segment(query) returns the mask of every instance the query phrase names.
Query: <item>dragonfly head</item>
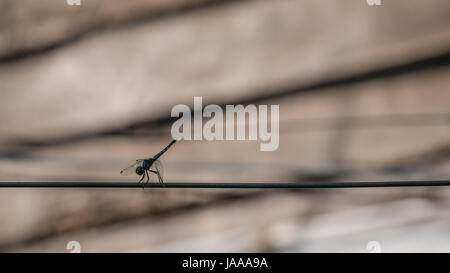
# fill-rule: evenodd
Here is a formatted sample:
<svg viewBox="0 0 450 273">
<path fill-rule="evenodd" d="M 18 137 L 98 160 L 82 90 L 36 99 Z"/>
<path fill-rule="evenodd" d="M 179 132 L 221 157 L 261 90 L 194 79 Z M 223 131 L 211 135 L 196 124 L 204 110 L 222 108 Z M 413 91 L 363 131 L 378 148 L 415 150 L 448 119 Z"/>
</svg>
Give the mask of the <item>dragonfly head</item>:
<svg viewBox="0 0 450 273">
<path fill-rule="evenodd" d="M 142 166 L 138 166 L 136 169 L 136 174 L 141 175 L 145 174 L 144 173 L 144 168 Z"/>
</svg>

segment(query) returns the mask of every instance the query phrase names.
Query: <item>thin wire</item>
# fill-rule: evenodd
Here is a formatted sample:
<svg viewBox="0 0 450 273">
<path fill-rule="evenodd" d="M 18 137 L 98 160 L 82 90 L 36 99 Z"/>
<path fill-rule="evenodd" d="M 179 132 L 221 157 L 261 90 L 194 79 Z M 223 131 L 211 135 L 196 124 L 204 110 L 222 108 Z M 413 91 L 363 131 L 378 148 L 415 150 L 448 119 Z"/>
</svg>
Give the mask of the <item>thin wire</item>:
<svg viewBox="0 0 450 273">
<path fill-rule="evenodd" d="M 146 184 L 131 182 L 57 182 L 0 182 L 0 188 L 140 188 L 144 187 L 153 188 L 290 188 L 294 189 L 315 188 L 349 188 L 382 187 L 418 187 L 441 186 L 450 186 L 450 180 L 439 180 L 437 181 L 395 181 L 373 182 L 324 182 L 278 183 L 256 183 L 212 182 L 198 183 L 200 182 L 182 182 L 158 183 L 146 183 Z"/>
</svg>

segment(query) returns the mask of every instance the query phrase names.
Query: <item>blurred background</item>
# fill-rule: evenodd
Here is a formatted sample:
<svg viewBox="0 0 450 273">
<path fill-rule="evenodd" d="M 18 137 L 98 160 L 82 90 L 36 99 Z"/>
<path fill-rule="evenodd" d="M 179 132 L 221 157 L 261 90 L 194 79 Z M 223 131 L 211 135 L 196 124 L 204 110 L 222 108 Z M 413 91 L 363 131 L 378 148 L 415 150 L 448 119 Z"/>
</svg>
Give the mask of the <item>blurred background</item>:
<svg viewBox="0 0 450 273">
<path fill-rule="evenodd" d="M 177 104 L 193 105 L 193 96 L 203 96 L 203 104 L 280 104 L 280 146 L 275 152 L 260 152 L 258 141 L 180 141 L 163 156 L 165 181 L 275 182 L 431 180 L 450 179 L 450 2 L 446 0 L 382 0 L 382 6 L 369 6 L 365 0 L 232 1 L 210 0 L 81 0 L 81 5 L 70 6 L 63 0 L 1 0 L 0 8 L 0 181 L 136 181 L 135 177 L 121 177 L 118 172 L 138 158 L 152 156 L 170 142 L 170 110 Z M 79 241 L 82 252 L 170 252 L 231 251 L 370 252 L 374 240 L 382 252 L 420 252 L 450 251 L 450 187 L 289 190 L 191 189 L 0 189 L 0 252 L 67 252 L 68 241 Z"/>
</svg>

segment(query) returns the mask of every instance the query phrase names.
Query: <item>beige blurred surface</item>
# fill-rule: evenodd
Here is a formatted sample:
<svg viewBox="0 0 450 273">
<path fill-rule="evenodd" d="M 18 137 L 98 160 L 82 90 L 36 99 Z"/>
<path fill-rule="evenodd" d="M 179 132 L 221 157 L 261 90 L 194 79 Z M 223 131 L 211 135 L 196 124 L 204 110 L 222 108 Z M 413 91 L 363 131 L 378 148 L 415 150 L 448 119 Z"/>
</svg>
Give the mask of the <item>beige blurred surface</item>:
<svg viewBox="0 0 450 273">
<path fill-rule="evenodd" d="M 260 152 L 258 141 L 182 141 L 175 144 L 163 157 L 166 182 L 185 181 L 268 182 L 426 180 L 450 179 L 450 65 L 449 58 L 450 26 L 448 1 L 384 1 L 381 7 L 370 7 L 363 1 L 166 1 L 83 1 L 80 7 L 65 6 L 64 1 L 2 1 L 4 15 L 0 21 L 0 134 L 0 181 L 135 181 L 134 177 L 121 177 L 118 172 L 135 160 L 155 154 L 170 142 L 170 123 L 153 121 L 168 118 L 172 107 L 180 103 L 193 105 L 193 96 L 202 96 L 204 105 L 247 102 L 280 105 L 280 147 L 275 152 Z M 259 251 L 368 252 L 367 243 L 377 241 L 385 252 L 449 251 L 448 213 L 450 192 L 447 187 L 412 188 L 318 190 L 110 189 L 0 189 L 0 251 L 67 252 L 66 243 L 79 240 L 83 252 Z M 115 129 L 116 134 L 101 134 Z M 21 141 L 33 141 L 34 146 Z"/>
<path fill-rule="evenodd" d="M 20 139 L 39 140 L 95 131 L 119 128 L 132 121 L 166 117 L 174 104 L 192 104 L 192 96 L 203 95 L 205 103 L 227 102 L 256 97 L 288 87 L 304 85 L 405 63 L 411 60 L 425 58 L 445 52 L 450 44 L 449 18 L 450 6 L 446 0 L 425 5 L 420 1 L 393 1 L 375 10 L 358 0 L 339 2 L 306 0 L 302 1 L 245 1 L 198 10 L 176 16 L 101 32 L 42 55 L 18 61 L 0 68 L 0 85 L 3 101 L 14 101 L 0 108 L 1 140 Z"/>
</svg>

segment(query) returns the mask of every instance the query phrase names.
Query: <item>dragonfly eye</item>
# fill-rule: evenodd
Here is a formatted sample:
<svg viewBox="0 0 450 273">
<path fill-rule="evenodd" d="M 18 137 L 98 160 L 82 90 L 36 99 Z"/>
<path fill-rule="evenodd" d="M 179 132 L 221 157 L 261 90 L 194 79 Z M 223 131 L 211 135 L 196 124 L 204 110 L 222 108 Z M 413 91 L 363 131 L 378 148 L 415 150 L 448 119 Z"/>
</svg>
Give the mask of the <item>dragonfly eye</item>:
<svg viewBox="0 0 450 273">
<path fill-rule="evenodd" d="M 140 175 L 144 174 L 144 168 L 142 166 L 138 166 L 136 169 L 136 174 Z"/>
</svg>

